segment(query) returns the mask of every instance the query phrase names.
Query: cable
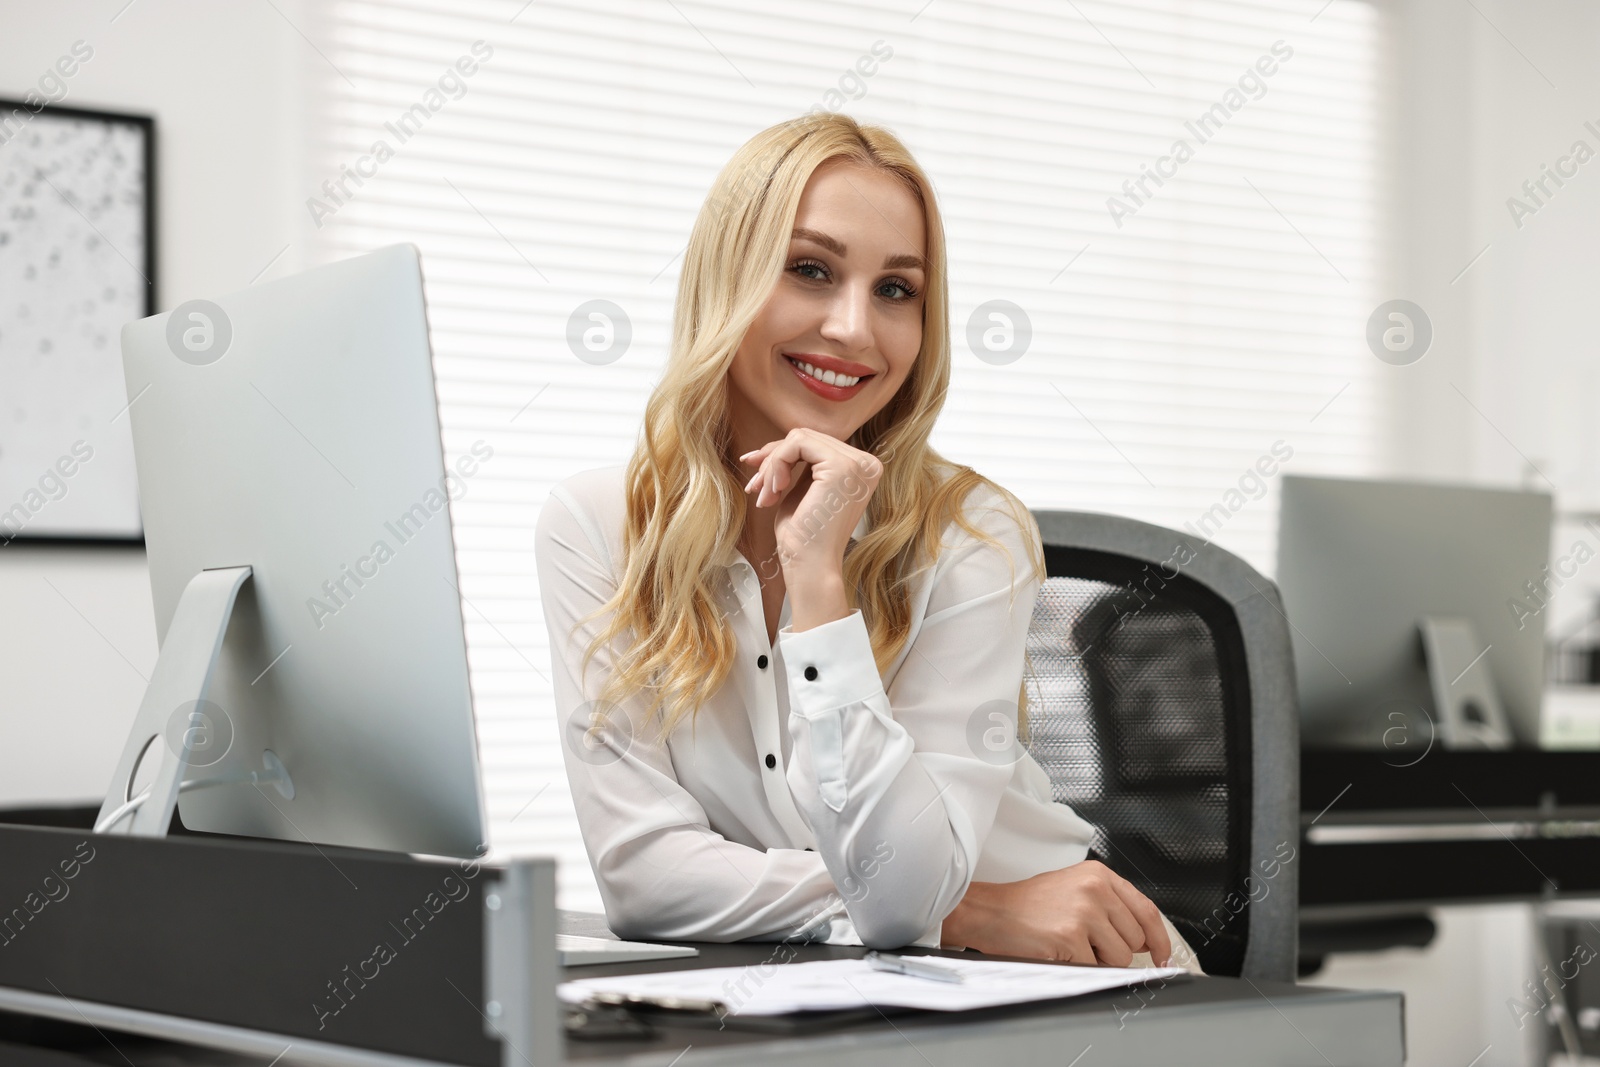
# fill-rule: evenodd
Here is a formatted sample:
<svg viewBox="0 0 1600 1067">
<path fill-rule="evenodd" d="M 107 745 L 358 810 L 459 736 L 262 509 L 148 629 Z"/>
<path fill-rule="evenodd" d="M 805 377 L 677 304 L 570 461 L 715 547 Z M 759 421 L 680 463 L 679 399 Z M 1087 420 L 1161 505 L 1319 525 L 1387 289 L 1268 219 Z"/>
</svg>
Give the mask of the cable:
<svg viewBox="0 0 1600 1067">
<path fill-rule="evenodd" d="M 239 784 L 257 784 L 282 780 L 282 776 L 277 774 L 264 775 L 260 772 L 253 771 L 248 774 L 184 780 L 179 787 L 179 793 L 220 785 Z M 106 833 L 120 821 L 136 811 L 150 798 L 150 786 L 95 824 L 94 833 Z"/>
</svg>

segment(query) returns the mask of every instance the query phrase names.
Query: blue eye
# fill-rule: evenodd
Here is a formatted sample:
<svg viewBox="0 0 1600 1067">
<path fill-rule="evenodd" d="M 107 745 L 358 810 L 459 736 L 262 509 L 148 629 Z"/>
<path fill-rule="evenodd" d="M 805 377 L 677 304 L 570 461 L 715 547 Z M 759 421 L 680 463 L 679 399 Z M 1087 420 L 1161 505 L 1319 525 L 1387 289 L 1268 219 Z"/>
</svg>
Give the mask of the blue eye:
<svg viewBox="0 0 1600 1067">
<path fill-rule="evenodd" d="M 791 265 L 790 270 L 797 272 L 801 272 L 804 268 L 814 268 L 827 274 L 827 267 L 824 265 L 814 260 L 803 260 Z M 815 276 L 802 274 L 802 276 L 810 278 Z"/>
<path fill-rule="evenodd" d="M 825 280 L 831 273 L 826 265 L 812 259 L 803 259 L 791 264 L 788 269 L 802 277 L 812 280 Z M 887 297 L 893 302 L 905 302 L 918 296 L 918 290 L 902 278 L 896 277 L 884 280 L 879 287 L 880 292 L 885 289 L 897 289 L 904 295 Z M 819 271 L 820 275 L 805 273 L 809 270 Z"/>
</svg>

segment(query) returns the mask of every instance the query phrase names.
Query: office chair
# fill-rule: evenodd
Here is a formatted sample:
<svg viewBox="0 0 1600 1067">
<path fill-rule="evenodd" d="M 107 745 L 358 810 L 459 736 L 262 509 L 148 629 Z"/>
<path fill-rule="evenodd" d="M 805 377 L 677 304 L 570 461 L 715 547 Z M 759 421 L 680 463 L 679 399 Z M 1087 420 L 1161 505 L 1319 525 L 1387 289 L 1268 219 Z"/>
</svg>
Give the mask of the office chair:
<svg viewBox="0 0 1600 1067">
<path fill-rule="evenodd" d="M 1029 633 L 1029 707 L 1023 741 L 1052 780 L 1054 797 L 1097 827 L 1091 854 L 1134 884 L 1165 912 L 1196 952 L 1206 973 L 1289 982 L 1296 980 L 1299 831 L 1299 736 L 1290 634 L 1276 586 L 1240 559 L 1189 534 L 1111 515 L 1036 510 L 1049 574 L 1038 598 Z"/>
</svg>

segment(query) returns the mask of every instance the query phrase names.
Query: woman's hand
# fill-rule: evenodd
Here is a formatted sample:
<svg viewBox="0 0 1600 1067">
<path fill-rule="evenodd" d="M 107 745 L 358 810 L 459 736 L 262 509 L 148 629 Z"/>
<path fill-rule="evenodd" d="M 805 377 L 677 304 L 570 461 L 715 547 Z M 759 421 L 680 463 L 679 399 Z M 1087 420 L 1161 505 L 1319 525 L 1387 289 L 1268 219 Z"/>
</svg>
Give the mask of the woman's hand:
<svg viewBox="0 0 1600 1067">
<path fill-rule="evenodd" d="M 757 507 L 776 506 L 775 530 L 778 558 L 790 590 L 825 578 L 841 578 L 843 556 L 853 531 L 862 516 L 882 474 L 884 464 L 876 457 L 817 430 L 796 427 L 784 438 L 740 457 L 741 461 L 758 468 L 745 489 L 758 492 Z"/>
<path fill-rule="evenodd" d="M 947 917 L 942 928 L 942 948 L 972 948 L 986 953 L 1123 967 L 1130 965 L 1135 952 L 1148 951 L 1157 966 L 1167 965 L 1173 949 L 1158 908 L 1133 885 L 1095 859 L 1012 883 L 971 883 L 965 897 Z"/>
</svg>

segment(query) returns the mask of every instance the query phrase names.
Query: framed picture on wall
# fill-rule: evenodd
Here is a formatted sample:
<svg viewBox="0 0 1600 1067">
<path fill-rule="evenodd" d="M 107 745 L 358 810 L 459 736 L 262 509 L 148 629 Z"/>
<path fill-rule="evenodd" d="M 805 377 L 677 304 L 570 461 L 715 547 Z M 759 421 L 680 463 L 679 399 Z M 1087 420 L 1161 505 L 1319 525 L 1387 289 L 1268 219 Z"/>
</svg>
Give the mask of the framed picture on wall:
<svg viewBox="0 0 1600 1067">
<path fill-rule="evenodd" d="M 153 314 L 156 306 L 154 126 L 152 117 L 0 100 L 0 547 L 17 542 L 143 544 L 128 406 L 120 349 L 120 331 L 124 323 Z"/>
</svg>

